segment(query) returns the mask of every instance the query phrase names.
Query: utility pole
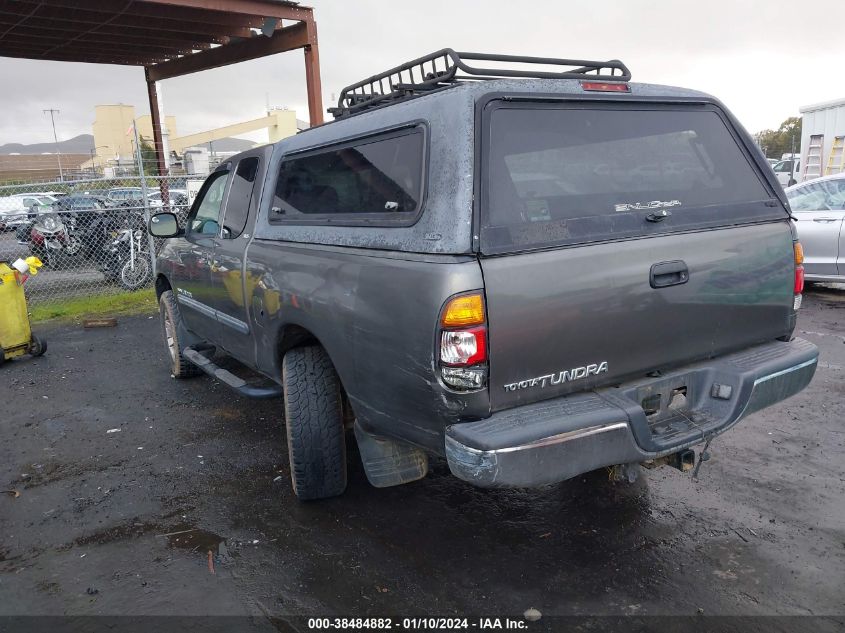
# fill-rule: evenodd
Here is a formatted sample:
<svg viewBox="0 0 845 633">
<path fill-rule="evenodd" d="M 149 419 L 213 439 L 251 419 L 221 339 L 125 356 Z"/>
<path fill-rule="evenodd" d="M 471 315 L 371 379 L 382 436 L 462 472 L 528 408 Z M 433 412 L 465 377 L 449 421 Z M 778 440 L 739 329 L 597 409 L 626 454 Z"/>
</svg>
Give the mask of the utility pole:
<svg viewBox="0 0 845 633">
<path fill-rule="evenodd" d="M 788 186 L 796 182 L 795 179 L 795 136 L 793 131 L 791 138 L 791 148 L 790 152 L 791 154 L 790 158 L 791 162 L 791 172 Z"/>
<path fill-rule="evenodd" d="M 63 171 L 62 166 L 55 125 L 54 115 L 60 113 L 60 110 L 56 109 L 44 109 L 43 113 L 49 113 L 51 117 L 52 126 L 54 138 L 54 141 L 56 145 L 57 158 L 60 178 L 60 181 L 63 182 Z"/>
</svg>

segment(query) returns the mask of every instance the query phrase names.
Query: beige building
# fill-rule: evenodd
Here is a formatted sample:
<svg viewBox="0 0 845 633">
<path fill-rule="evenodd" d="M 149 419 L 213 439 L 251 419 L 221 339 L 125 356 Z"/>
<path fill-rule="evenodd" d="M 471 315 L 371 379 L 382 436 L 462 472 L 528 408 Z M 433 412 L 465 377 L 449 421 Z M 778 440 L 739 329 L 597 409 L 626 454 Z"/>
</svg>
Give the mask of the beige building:
<svg viewBox="0 0 845 633">
<path fill-rule="evenodd" d="M 268 142 L 272 143 L 297 133 L 297 122 L 294 110 L 273 109 L 268 112 L 266 117 L 220 127 L 215 129 L 183 136 L 178 135 L 175 116 L 166 116 L 164 122 L 167 148 L 181 155 L 186 148 L 203 144 L 216 140 L 264 129 L 268 130 Z M 95 166 L 99 168 L 119 160 L 123 163 L 130 164 L 134 159 L 135 148 L 132 124 L 136 120 L 135 107 L 130 105 L 117 104 L 95 106 L 95 120 L 93 124 L 94 144 L 96 148 Z M 137 116 L 138 134 L 151 143 L 153 137 L 151 119 L 150 115 Z"/>
<path fill-rule="evenodd" d="M 130 105 L 116 104 L 118 105 L 95 105 L 95 119 L 93 125 L 93 132 L 96 155 L 98 164 L 103 165 L 112 160 L 120 159 L 127 162 L 131 162 L 135 153 L 134 142 L 133 123 L 136 119 L 135 108 Z M 153 138 L 151 119 L 149 115 L 137 117 L 138 133 L 151 143 Z M 176 118 L 168 115 L 165 119 L 165 133 L 171 136 L 176 136 Z"/>
</svg>

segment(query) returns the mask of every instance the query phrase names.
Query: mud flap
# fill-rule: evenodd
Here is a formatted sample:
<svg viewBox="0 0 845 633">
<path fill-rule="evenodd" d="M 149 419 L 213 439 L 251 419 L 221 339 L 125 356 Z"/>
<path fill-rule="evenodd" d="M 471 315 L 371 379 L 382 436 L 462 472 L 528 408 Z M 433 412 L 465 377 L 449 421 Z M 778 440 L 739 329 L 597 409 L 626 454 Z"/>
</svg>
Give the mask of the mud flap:
<svg viewBox="0 0 845 633">
<path fill-rule="evenodd" d="M 371 485 L 378 488 L 389 487 L 411 482 L 425 477 L 428 471 L 428 458 L 424 451 L 406 443 L 371 434 L 363 430 L 356 420 L 354 427 L 354 431 L 367 478 Z"/>
</svg>

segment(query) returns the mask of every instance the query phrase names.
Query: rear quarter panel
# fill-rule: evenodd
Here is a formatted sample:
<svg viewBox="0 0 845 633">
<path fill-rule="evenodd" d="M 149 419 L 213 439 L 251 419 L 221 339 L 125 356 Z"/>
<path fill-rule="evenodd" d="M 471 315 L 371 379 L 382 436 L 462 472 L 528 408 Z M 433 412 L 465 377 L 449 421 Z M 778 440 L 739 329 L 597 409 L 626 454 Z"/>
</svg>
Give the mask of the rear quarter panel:
<svg viewBox="0 0 845 633">
<path fill-rule="evenodd" d="M 440 308 L 451 295 L 484 286 L 477 260 L 471 257 L 384 253 L 372 250 L 255 240 L 248 246 L 247 275 L 256 281 L 249 289 L 248 303 L 255 334 L 257 369 L 281 381 L 280 340 L 286 326 L 299 326 L 311 332 L 330 354 L 360 424 L 373 432 L 402 439 L 442 453 L 444 427 L 461 419 L 489 416 L 488 391 L 468 395 L 450 392 L 436 379 L 434 358 Z"/>
</svg>

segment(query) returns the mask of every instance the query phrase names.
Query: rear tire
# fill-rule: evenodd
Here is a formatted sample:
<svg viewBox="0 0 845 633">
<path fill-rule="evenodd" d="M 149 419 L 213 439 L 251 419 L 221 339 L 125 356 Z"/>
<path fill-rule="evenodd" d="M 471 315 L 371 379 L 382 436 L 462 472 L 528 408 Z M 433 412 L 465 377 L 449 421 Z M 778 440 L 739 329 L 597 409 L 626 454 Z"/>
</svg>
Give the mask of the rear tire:
<svg viewBox="0 0 845 633">
<path fill-rule="evenodd" d="M 178 379 L 196 376 L 200 374 L 201 370 L 184 358 L 182 353 L 186 346 L 180 340 L 179 333 L 183 328 L 179 307 L 171 290 L 164 291 L 159 299 L 160 317 L 164 341 L 167 348 L 170 360 L 171 375 Z"/>
<path fill-rule="evenodd" d="M 344 493 L 347 481 L 344 418 L 340 383 L 334 367 L 324 349 L 318 345 L 291 349 L 285 355 L 283 361 L 283 377 L 286 430 L 293 490 L 301 501 L 332 497 Z"/>
</svg>

